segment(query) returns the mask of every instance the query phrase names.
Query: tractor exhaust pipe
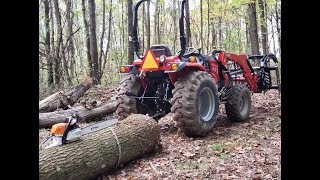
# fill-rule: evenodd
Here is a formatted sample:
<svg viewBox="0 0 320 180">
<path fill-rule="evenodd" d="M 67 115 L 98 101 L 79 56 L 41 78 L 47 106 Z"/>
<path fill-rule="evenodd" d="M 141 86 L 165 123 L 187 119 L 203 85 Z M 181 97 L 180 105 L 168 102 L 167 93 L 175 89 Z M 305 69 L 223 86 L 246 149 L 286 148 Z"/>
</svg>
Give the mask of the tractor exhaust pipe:
<svg viewBox="0 0 320 180">
<path fill-rule="evenodd" d="M 142 0 L 138 1 L 134 6 L 133 9 L 133 35 L 132 40 L 134 44 L 134 49 L 137 56 L 137 57 L 141 59 L 141 57 L 139 53 L 140 53 L 140 43 L 138 37 L 138 9 L 141 4 L 145 1 L 150 1 L 148 0 Z"/>
<path fill-rule="evenodd" d="M 179 23 L 180 39 L 181 50 L 178 56 L 179 58 L 180 60 L 181 58 L 184 54 L 186 49 L 186 39 L 184 29 L 184 14 L 185 4 L 186 0 L 181 0 L 180 7 L 180 12 Z"/>
</svg>

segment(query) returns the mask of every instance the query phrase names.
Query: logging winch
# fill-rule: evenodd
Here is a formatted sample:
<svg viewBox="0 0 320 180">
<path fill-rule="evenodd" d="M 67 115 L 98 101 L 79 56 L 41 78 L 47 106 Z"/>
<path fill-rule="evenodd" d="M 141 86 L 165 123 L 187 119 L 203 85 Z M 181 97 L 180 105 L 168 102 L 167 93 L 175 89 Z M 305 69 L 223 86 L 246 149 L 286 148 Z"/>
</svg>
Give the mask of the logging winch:
<svg viewBox="0 0 320 180">
<path fill-rule="evenodd" d="M 49 135 L 46 139 L 42 144 L 41 147 L 47 149 L 45 148 L 49 148 L 62 145 L 67 143 L 76 141 L 81 139 L 82 136 L 90 133 L 95 132 L 113 125 L 117 123 L 119 121 L 116 118 L 96 123 L 82 128 L 78 125 L 79 121 L 79 116 L 76 114 L 72 114 L 70 117 L 66 118 L 65 122 L 61 123 L 54 124 L 51 129 Z"/>
</svg>

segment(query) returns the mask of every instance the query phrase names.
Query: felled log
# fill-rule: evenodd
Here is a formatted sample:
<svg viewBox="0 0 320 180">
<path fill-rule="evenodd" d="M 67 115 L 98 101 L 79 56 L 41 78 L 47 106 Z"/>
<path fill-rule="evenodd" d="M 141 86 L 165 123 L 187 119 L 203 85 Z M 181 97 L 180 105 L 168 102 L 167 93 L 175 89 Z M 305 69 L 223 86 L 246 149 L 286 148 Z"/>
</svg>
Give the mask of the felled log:
<svg viewBox="0 0 320 180">
<path fill-rule="evenodd" d="M 42 179 L 84 179 L 97 178 L 97 176 L 104 174 L 113 169 L 153 151 L 158 143 L 160 136 L 160 129 L 158 124 L 151 118 L 147 116 L 139 114 L 132 114 L 117 124 L 82 137 L 82 140 L 59 146 L 47 149 L 39 149 L 39 178 Z"/>
<path fill-rule="evenodd" d="M 74 113 L 77 113 L 81 120 L 88 121 L 90 121 L 96 118 L 102 117 L 106 115 L 110 114 L 116 111 L 117 106 L 117 102 L 110 102 L 105 104 L 104 104 L 99 107 L 92 109 L 88 109 L 82 106 L 80 106 L 74 107 L 70 109 L 51 112 L 43 113 L 39 113 L 39 128 L 51 128 L 51 126 L 57 123 L 59 123 L 64 122 L 67 117 Z"/>
<path fill-rule="evenodd" d="M 40 101 L 39 104 L 39 111 L 40 113 L 47 112 L 51 112 L 56 110 L 59 108 L 64 108 L 68 106 L 72 106 L 78 99 L 80 97 L 93 85 L 93 79 L 89 78 L 83 81 L 78 85 L 72 88 L 66 92 L 62 91 L 57 92 Z"/>
</svg>

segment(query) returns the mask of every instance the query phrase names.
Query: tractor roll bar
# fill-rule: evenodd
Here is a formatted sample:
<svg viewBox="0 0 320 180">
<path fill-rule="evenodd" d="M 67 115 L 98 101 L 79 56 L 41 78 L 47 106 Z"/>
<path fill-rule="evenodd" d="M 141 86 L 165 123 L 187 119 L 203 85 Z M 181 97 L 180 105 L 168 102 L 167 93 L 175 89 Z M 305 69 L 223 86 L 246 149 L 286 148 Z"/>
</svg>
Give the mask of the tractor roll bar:
<svg viewBox="0 0 320 180">
<path fill-rule="evenodd" d="M 133 35 L 132 40 L 134 44 L 134 49 L 136 54 L 138 58 L 141 58 L 139 54 L 140 50 L 140 44 L 138 38 L 138 9 L 141 4 L 146 1 L 151 1 L 149 0 L 140 0 L 134 5 L 133 12 Z M 180 3 L 180 11 L 179 24 L 180 40 L 181 50 L 178 56 L 181 60 L 181 58 L 185 52 L 186 46 L 186 41 L 184 29 L 184 12 L 185 4 L 186 0 L 181 0 Z"/>
<path fill-rule="evenodd" d="M 141 4 L 145 1 L 150 1 L 148 0 L 141 0 L 139 1 L 134 5 L 133 10 L 133 35 L 132 40 L 134 44 L 134 49 L 136 54 L 138 58 L 141 58 L 139 54 L 140 50 L 140 44 L 138 38 L 138 9 Z"/>
</svg>

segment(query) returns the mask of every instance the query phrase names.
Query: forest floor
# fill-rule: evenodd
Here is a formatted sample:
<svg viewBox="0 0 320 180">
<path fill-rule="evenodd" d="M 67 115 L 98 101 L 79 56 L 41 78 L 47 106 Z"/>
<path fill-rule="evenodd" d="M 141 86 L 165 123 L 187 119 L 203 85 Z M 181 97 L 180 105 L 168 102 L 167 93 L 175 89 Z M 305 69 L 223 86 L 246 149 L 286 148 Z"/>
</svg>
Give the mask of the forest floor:
<svg viewBox="0 0 320 180">
<path fill-rule="evenodd" d="M 159 120 L 161 128 L 161 140 L 162 150 L 133 161 L 112 172 L 102 176 L 97 179 L 281 179 L 281 96 L 276 90 L 271 90 L 264 94 L 254 94 L 252 97 L 252 107 L 249 120 L 239 123 L 231 123 L 227 120 L 223 104 L 221 107 L 217 122 L 210 135 L 204 138 L 187 138 L 176 126 L 172 119 L 172 113 Z M 40 142 L 48 135 L 48 130 L 43 129 L 39 131 L 39 140 Z M 95 91 L 99 94 L 104 91 L 109 92 L 109 89 L 96 91 L 90 89 L 83 98 L 86 98 Z"/>
</svg>

